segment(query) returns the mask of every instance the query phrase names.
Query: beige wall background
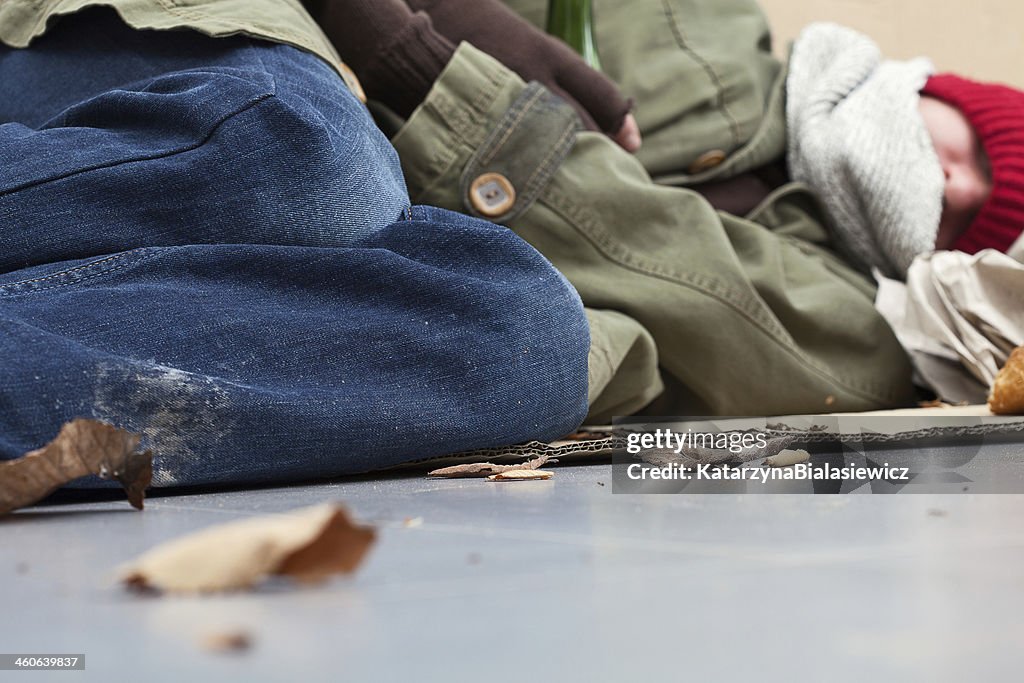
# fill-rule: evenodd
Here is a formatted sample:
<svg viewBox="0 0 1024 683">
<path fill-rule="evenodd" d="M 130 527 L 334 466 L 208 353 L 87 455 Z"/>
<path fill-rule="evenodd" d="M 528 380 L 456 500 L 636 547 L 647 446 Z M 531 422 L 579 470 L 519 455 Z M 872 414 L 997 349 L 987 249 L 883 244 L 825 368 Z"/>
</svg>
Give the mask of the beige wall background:
<svg viewBox="0 0 1024 683">
<path fill-rule="evenodd" d="M 922 56 L 930 57 L 940 71 L 948 71 L 983 80 L 997 81 L 1024 88 L 1024 3 L 1019 0 L 761 0 L 774 31 L 776 51 L 783 55 L 802 27 L 817 20 L 835 21 L 866 33 L 878 42 L 886 56 L 901 59 Z"/>
</svg>

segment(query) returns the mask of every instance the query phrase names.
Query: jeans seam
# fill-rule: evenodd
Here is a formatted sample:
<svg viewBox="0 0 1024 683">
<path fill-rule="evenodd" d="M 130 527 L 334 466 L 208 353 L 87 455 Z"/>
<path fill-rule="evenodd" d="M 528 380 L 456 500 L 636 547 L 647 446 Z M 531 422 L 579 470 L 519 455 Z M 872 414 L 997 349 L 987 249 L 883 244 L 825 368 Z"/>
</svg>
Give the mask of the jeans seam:
<svg viewBox="0 0 1024 683">
<path fill-rule="evenodd" d="M 94 171 L 114 168 L 126 164 L 165 159 L 196 150 L 208 143 L 228 120 L 254 107 L 261 102 L 273 97 L 275 93 L 265 93 L 245 103 L 242 107 L 226 114 L 215 123 L 204 138 L 194 143 L 156 154 L 152 154 L 120 159 L 104 163 L 100 163 L 44 178 L 35 180 L 4 190 L 0 190 L 0 197 L 6 197 L 28 189 L 63 180 Z"/>
<path fill-rule="evenodd" d="M 105 257 L 86 264 L 38 278 L 17 281 L 0 285 L 0 297 L 18 296 L 56 289 L 77 284 L 85 280 L 104 275 L 136 265 L 142 261 L 155 255 L 161 249 L 149 247 L 142 247 L 125 252 Z M 61 278 L 66 281 L 46 287 L 26 286 L 44 282 Z M 97 267 L 114 262 L 119 262 L 110 267 Z M 13 291 L 20 289 L 24 291 Z"/>
</svg>

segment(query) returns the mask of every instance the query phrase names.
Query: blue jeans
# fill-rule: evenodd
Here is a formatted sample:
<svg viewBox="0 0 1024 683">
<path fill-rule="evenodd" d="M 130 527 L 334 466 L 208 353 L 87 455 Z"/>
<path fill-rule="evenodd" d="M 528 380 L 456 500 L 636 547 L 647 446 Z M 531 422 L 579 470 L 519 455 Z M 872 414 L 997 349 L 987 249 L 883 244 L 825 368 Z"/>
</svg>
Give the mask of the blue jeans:
<svg viewBox="0 0 1024 683">
<path fill-rule="evenodd" d="M 134 32 L 107 10 L 93 10 L 64 19 L 26 51 L 0 47 L 0 459 L 11 459 L 50 440 L 67 419 L 91 416 L 143 434 L 155 456 L 155 485 L 279 482 L 362 472 L 450 452 L 556 437 L 574 429 L 586 415 L 588 328 L 577 294 L 537 251 L 503 227 L 431 207 L 410 207 L 395 151 L 330 67 L 300 50 L 239 37 L 212 39 L 193 32 Z"/>
</svg>

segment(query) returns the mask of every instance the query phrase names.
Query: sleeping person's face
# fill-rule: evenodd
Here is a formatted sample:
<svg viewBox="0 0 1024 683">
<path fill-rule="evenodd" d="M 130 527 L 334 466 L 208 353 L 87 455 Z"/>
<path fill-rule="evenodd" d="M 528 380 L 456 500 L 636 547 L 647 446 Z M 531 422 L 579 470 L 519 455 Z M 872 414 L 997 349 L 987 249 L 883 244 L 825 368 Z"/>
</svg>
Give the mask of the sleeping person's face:
<svg viewBox="0 0 1024 683">
<path fill-rule="evenodd" d="M 927 96 L 921 96 L 919 108 L 938 155 L 945 177 L 943 210 L 935 245 L 936 250 L 950 250 L 961 234 L 966 231 L 992 192 L 991 174 L 987 157 L 980 140 L 965 116 L 956 108 L 938 99 Z"/>
</svg>

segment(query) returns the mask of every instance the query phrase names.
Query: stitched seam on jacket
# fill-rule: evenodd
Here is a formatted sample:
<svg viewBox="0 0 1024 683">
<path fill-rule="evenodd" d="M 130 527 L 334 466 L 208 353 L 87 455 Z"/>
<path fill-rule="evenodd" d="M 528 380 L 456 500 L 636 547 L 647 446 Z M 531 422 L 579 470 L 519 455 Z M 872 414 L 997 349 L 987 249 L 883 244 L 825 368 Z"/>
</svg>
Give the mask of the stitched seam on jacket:
<svg viewBox="0 0 1024 683">
<path fill-rule="evenodd" d="M 548 180 L 560 164 L 564 160 L 560 153 L 563 147 L 576 132 L 574 127 L 565 130 L 559 139 L 535 170 L 527 181 L 525 195 L 530 196 L 539 191 L 543 183 Z"/>
<path fill-rule="evenodd" d="M 233 23 L 211 14 L 202 11 L 196 6 L 189 8 L 179 5 L 173 0 L 158 0 L 159 4 L 168 13 L 186 19 L 199 22 L 205 21 L 217 24 L 233 32 L 238 33 L 244 31 Z M 267 34 L 273 33 L 289 39 L 298 44 L 303 46 L 309 51 L 316 53 L 307 39 L 299 34 L 280 26 L 276 26 L 272 29 L 254 24 L 255 27 Z"/>
<path fill-rule="evenodd" d="M 416 202 L 421 203 L 439 186 L 445 182 L 450 171 L 458 162 L 461 156 L 458 150 L 459 145 L 472 149 L 463 139 L 461 132 L 463 124 L 455 119 L 467 118 L 468 114 L 459 110 L 454 104 L 449 102 L 447 94 L 437 93 L 425 105 L 435 122 L 442 126 L 442 135 L 436 135 L 433 141 L 427 172 L 423 174 L 425 178 L 433 177 L 433 181 L 424 185 L 417 194 Z M 431 123 L 427 127 L 434 130 L 435 124 Z"/>
<path fill-rule="evenodd" d="M 721 79 L 711 64 L 690 46 L 670 4 L 669 0 L 663 0 L 663 6 L 672 34 L 680 49 L 687 53 L 708 75 L 717 91 L 717 107 L 726 120 L 733 139 L 733 149 L 740 145 L 740 133 L 739 124 L 727 106 L 725 99 L 725 89 Z"/>
<path fill-rule="evenodd" d="M 893 401 L 895 396 L 873 383 L 865 383 L 845 377 L 839 377 L 807 356 L 791 341 L 787 332 L 773 321 L 762 320 L 765 316 L 750 310 L 737 298 L 729 295 L 729 290 L 706 278 L 691 278 L 677 271 L 656 267 L 639 259 L 631 252 L 616 245 L 608 236 L 603 233 L 585 209 L 572 201 L 564 193 L 549 187 L 540 199 L 546 205 L 561 216 L 613 263 L 642 274 L 651 275 L 691 289 L 723 303 L 750 321 L 753 325 L 786 351 L 829 382 L 842 386 L 851 392 L 874 402 L 881 398 Z"/>
<path fill-rule="evenodd" d="M 451 98 L 444 92 L 439 91 L 430 96 L 424 105 L 440 125 L 450 131 L 451 145 L 435 144 L 435 157 L 430 164 L 434 177 L 434 181 L 424 186 L 417 195 L 417 199 L 429 197 L 431 192 L 440 185 L 447 190 L 448 174 L 463 157 L 467 160 L 471 157 L 476 144 L 482 143 L 486 130 L 485 121 L 481 117 L 485 115 L 498 96 L 508 78 L 499 78 L 500 72 L 488 70 L 482 74 L 486 80 L 485 85 L 480 86 L 477 93 L 469 103 L 468 107 Z M 456 147 L 463 146 L 468 153 L 460 154 Z M 474 138 L 481 138 L 478 142 L 474 144 Z"/>
<path fill-rule="evenodd" d="M 502 154 L 526 121 L 545 116 L 536 111 L 538 103 L 551 94 L 538 82 L 532 82 L 522 89 L 502 118 L 466 163 L 459 180 L 460 196 L 467 209 L 474 215 L 479 215 L 472 207 L 469 198 L 470 179 L 486 169 L 504 171 L 519 189 L 513 207 L 501 216 L 487 217 L 493 222 L 506 225 L 516 218 L 534 202 L 553 172 L 559 167 L 570 149 L 575 137 L 578 118 L 572 113 L 571 118 L 565 120 L 558 138 L 550 145 L 546 144 L 546 150 L 541 158 L 532 161 L 534 166 L 529 176 L 522 180 L 522 174 L 528 172 L 528 167 L 518 174 L 518 169 L 508 167 L 509 158 L 515 156 L 515 150 Z M 556 125 L 565 117 L 564 112 L 550 117 Z"/>
<path fill-rule="evenodd" d="M 459 140 L 471 146 L 480 142 L 485 138 L 486 115 L 508 78 L 501 78 L 501 72 L 483 67 L 470 58 L 466 58 L 467 68 L 472 67 L 476 72 L 472 81 L 484 80 L 484 83 L 473 88 L 475 92 L 472 97 L 456 92 L 453 97 L 446 92 L 451 86 L 439 90 L 428 97 L 425 106 L 432 111 L 442 124 L 449 128 Z"/>
<path fill-rule="evenodd" d="M 752 305 L 747 297 L 739 297 L 717 280 L 707 277 L 698 277 L 646 261 L 630 250 L 618 246 L 613 239 L 597 226 L 596 222 L 583 207 L 573 202 L 562 192 L 549 188 L 542 197 L 548 205 L 569 222 L 612 261 L 640 273 L 647 274 L 695 289 L 727 304 L 755 324 L 773 334 L 784 337 L 788 336 L 786 331 Z"/>
<path fill-rule="evenodd" d="M 505 128 L 501 137 L 479 161 L 479 165 L 483 166 L 491 162 L 501 150 L 526 116 L 530 113 L 533 106 L 544 94 L 544 90 L 537 89 L 523 105 L 517 113 L 513 120 L 504 122 Z"/>
</svg>

